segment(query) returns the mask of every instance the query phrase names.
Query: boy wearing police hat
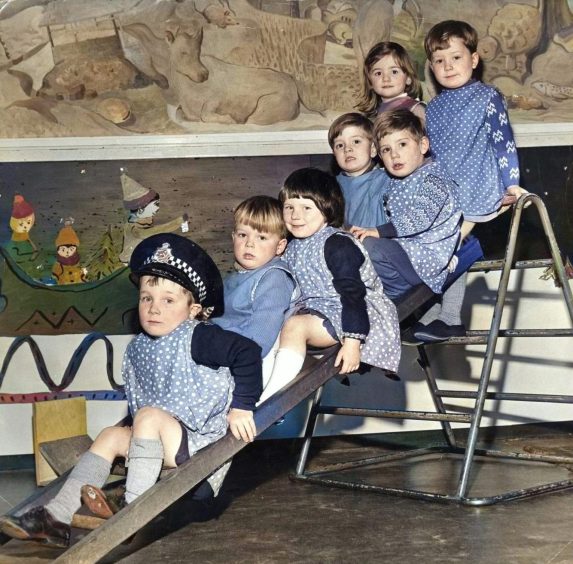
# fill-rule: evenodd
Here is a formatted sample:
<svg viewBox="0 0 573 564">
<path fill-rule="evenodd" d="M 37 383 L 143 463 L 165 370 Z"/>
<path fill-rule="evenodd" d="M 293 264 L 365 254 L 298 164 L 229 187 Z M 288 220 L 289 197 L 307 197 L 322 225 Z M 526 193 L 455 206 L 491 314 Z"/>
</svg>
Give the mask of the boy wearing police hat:
<svg viewBox="0 0 573 564">
<path fill-rule="evenodd" d="M 256 433 L 253 410 L 261 392 L 261 349 L 252 340 L 198 320 L 223 313 L 223 286 L 219 270 L 203 249 L 188 239 L 174 234 L 160 234 L 148 238 L 137 246 L 130 260 L 131 277 L 139 286 L 139 319 L 143 331 L 127 346 L 122 369 L 129 409 L 133 419 L 132 427 L 108 427 L 99 434 L 89 450 L 82 456 L 57 495 L 45 506 L 36 507 L 19 516 L 0 518 L 0 530 L 13 537 L 24 540 L 39 540 L 48 545 L 65 547 L 69 545 L 71 519 L 80 506 L 81 493 L 88 500 L 103 501 L 100 489 L 107 479 L 114 458 L 127 456 L 129 462 L 124 503 L 130 503 L 155 483 L 163 466 L 177 467 L 200 449 L 224 436 L 228 424 L 236 439 L 252 441 Z M 228 468 L 228 463 L 208 478 L 212 493 L 216 495 Z"/>
</svg>

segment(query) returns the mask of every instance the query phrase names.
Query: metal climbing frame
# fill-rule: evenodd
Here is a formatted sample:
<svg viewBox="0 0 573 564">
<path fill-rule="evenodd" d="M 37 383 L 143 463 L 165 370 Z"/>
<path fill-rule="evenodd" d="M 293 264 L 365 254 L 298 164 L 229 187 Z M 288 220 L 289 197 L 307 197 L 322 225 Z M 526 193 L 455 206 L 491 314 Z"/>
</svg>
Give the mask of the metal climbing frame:
<svg viewBox="0 0 573 564">
<path fill-rule="evenodd" d="M 526 194 L 519 199 L 514 207 L 504 260 L 497 261 L 485 261 L 475 264 L 471 271 L 501 270 L 501 274 L 495 306 L 489 331 L 469 331 L 467 336 L 448 340 L 447 344 L 487 344 L 478 386 L 475 392 L 449 390 L 440 389 L 432 372 L 424 346 L 418 346 L 420 364 L 424 369 L 435 412 L 407 411 L 351 408 L 321 405 L 323 387 L 319 388 L 315 394 L 305 433 L 305 437 L 295 474 L 290 478 L 328 486 L 385 493 L 421 499 L 461 503 L 467 505 L 487 505 L 559 490 L 573 486 L 573 479 L 558 481 L 486 497 L 473 497 L 469 495 L 469 481 L 476 455 L 493 458 L 555 463 L 573 463 L 573 457 L 542 455 L 475 448 L 486 400 L 498 400 L 557 403 L 573 403 L 573 396 L 559 395 L 488 392 L 488 386 L 498 337 L 552 337 L 573 336 L 573 329 L 522 329 L 500 330 L 500 326 L 511 270 L 553 265 L 572 323 L 573 319 L 573 298 L 566 274 L 564 265 L 544 203 L 536 194 Z M 308 471 L 306 465 L 317 418 L 321 414 L 440 421 L 446 445 L 442 447 L 432 447 L 376 456 L 365 459 L 333 464 Z M 432 455 L 437 453 L 463 455 L 463 463 L 455 494 L 429 492 L 415 489 L 389 487 L 341 479 L 333 475 L 343 471 L 367 466 Z M 523 209 L 529 201 L 537 209 L 551 252 L 552 259 L 532 261 L 514 262 L 517 238 Z M 446 397 L 476 399 L 471 413 L 448 412 L 442 400 Z M 452 422 L 470 424 L 466 445 L 458 445 L 451 426 Z"/>
</svg>

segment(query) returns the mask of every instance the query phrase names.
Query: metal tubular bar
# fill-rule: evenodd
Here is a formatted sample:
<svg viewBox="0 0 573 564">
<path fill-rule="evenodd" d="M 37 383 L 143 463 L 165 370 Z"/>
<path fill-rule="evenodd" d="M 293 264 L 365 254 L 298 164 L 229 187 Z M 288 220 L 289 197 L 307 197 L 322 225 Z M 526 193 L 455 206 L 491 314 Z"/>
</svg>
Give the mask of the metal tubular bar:
<svg viewBox="0 0 573 564">
<path fill-rule="evenodd" d="M 306 465 L 311 441 L 313 437 L 320 406 L 324 386 L 320 386 L 316 391 L 314 396 L 308 421 L 305 430 L 304 442 L 301 450 L 296 468 L 296 474 L 299 475 L 303 474 Z"/>
<path fill-rule="evenodd" d="M 573 294 L 570 287 L 566 273 L 565 268 L 555 236 L 553 228 L 548 215 L 547 210 L 540 197 L 535 195 L 535 198 L 530 198 L 535 204 L 541 219 L 544 230 L 554 263 L 555 272 L 562 289 L 565 302 L 572 322 L 573 322 Z"/>
<path fill-rule="evenodd" d="M 494 355 L 504 307 L 512 264 L 514 257 L 521 216 L 525 200 L 523 196 L 517 202 L 511 219 L 510 232 L 505 253 L 492 321 L 490 327 L 483 364 L 477 391 L 477 395 L 464 456 L 464 460 L 457 490 L 457 495 L 460 499 L 466 497 L 468 486 L 469 476 L 471 471 L 477 439 L 493 362 Z"/>
<path fill-rule="evenodd" d="M 427 384 L 430 390 L 430 394 L 435 408 L 437 412 L 446 414 L 447 411 L 443 403 L 441 398 L 438 394 L 439 388 L 436 380 L 431 369 L 431 365 L 429 359 L 423 346 L 418 346 L 419 363 L 423 368 Z M 445 438 L 450 447 L 456 447 L 456 439 L 448 420 L 441 421 L 442 430 L 445 436 Z"/>
<path fill-rule="evenodd" d="M 556 329 L 500 329 L 498 337 L 541 337 L 543 338 L 548 337 L 569 337 L 573 336 L 573 329 L 560 328 Z M 467 332 L 468 336 L 487 336 L 489 332 L 488 330 L 471 330 Z"/>
<path fill-rule="evenodd" d="M 414 420 L 445 421 L 454 422 L 469 423 L 471 419 L 470 414 L 438 413 L 434 412 L 414 411 L 397 410 L 373 409 L 329 406 L 320 406 L 319 413 L 335 415 L 352 416 L 387 418 L 409 419 Z"/>
<path fill-rule="evenodd" d="M 526 401 L 527 402 L 552 403 L 573 403 L 573 396 L 560 395 L 540 394 L 512 393 L 502 392 L 486 392 L 486 400 Z M 450 390 L 443 389 L 436 392 L 441 397 L 455 398 L 472 399 L 476 399 L 477 393 L 472 391 Z"/>
<path fill-rule="evenodd" d="M 573 479 L 545 484 L 524 489 L 511 491 L 492 496 L 480 497 L 461 497 L 457 494 L 453 495 L 401 488 L 396 488 L 385 486 L 377 486 L 370 484 L 323 478 L 305 475 L 299 479 L 321 485 L 346 489 L 394 495 L 416 499 L 438 502 L 455 502 L 470 506 L 483 506 L 492 505 L 504 501 L 516 500 L 570 488 L 573 484 Z"/>
<path fill-rule="evenodd" d="M 302 476 L 320 476 L 332 473 L 376 464 L 389 462 L 411 458 L 431 454 L 437 454 L 450 452 L 449 448 L 437 446 L 389 453 L 351 461 L 329 464 L 320 467 L 315 470 L 305 472 Z M 295 474 L 290 476 L 291 479 L 296 481 L 301 477 Z M 461 449 L 459 452 L 463 452 Z"/>
<path fill-rule="evenodd" d="M 561 257 L 546 209 L 540 197 L 531 193 L 521 196 L 515 206 L 511 222 L 510 229 L 499 286 L 498 292 L 486 347 L 485 356 L 478 387 L 476 401 L 472 417 L 457 494 L 460 499 L 465 498 L 468 488 L 469 477 L 485 402 L 502 315 L 516 246 L 522 212 L 526 203 L 531 202 L 535 205 L 542 221 L 544 231 L 548 241 L 557 275 L 562 287 L 565 300 L 572 322 L 573 322 L 573 296 L 569 287 Z"/>
<path fill-rule="evenodd" d="M 504 261 L 503 259 L 494 260 L 478 261 L 468 269 L 469 272 L 492 271 L 502 270 Z M 533 259 L 535 260 L 517 261 L 511 266 L 515 270 L 528 269 L 553 266 L 554 262 L 553 259 Z"/>
</svg>

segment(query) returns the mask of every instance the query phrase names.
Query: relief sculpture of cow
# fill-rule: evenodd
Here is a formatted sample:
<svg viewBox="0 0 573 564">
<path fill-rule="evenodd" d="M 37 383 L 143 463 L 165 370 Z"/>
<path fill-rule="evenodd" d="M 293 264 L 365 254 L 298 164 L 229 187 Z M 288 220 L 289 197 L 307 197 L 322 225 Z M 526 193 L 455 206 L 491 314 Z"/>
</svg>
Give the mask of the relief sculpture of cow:
<svg viewBox="0 0 573 564">
<path fill-rule="evenodd" d="M 179 22 L 169 22 L 164 31 L 164 40 L 157 37 L 147 25 L 138 23 L 124 26 L 123 31 L 138 39 L 148 56 L 148 67 L 141 69 L 166 87 L 165 96 L 172 116 L 177 111 L 180 121 L 198 121 L 230 124 L 247 123 L 265 125 L 295 119 L 299 112 L 299 100 L 296 85 L 292 77 L 279 71 L 242 66 L 229 63 L 210 55 L 201 56 L 201 45 L 203 37 L 203 22 L 197 18 Z M 139 63 L 132 59 L 135 65 Z"/>
</svg>

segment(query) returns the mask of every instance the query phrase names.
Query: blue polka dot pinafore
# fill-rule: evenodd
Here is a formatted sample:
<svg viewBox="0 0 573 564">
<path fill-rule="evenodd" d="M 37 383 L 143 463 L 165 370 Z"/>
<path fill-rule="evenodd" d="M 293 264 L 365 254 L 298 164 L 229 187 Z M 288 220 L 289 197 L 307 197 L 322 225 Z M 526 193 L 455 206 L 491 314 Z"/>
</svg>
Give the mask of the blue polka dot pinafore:
<svg viewBox="0 0 573 564">
<path fill-rule="evenodd" d="M 168 335 L 155 339 L 142 332 L 132 340 L 127 349 L 123 364 L 123 374 L 130 413 L 134 416 L 140 408 L 148 406 L 161 408 L 179 420 L 187 428 L 189 451 L 191 455 L 200 449 L 224 436 L 227 429 L 227 415 L 230 406 L 234 384 L 230 371 L 227 367 L 222 367 L 217 370 L 196 364 L 191 357 L 191 341 L 194 329 L 200 323 L 194 320 L 190 320 L 183 323 Z"/>
<path fill-rule="evenodd" d="M 308 238 L 291 240 L 284 255 L 284 259 L 295 276 L 301 290 L 301 298 L 297 303 L 297 307 L 314 310 L 325 316 L 332 324 L 339 339 L 343 339 L 342 322 L 342 307 L 340 297 L 333 285 L 331 273 L 327 266 L 324 254 L 325 241 L 332 235 L 351 237 L 363 253 L 365 260 L 360 269 L 360 275 L 366 287 L 366 303 L 370 326 L 370 331 L 361 349 L 361 361 L 393 372 L 397 371 L 401 353 L 398 318 L 395 306 L 383 293 L 382 285 L 363 246 L 350 235 L 339 229 L 327 226 Z"/>
</svg>

